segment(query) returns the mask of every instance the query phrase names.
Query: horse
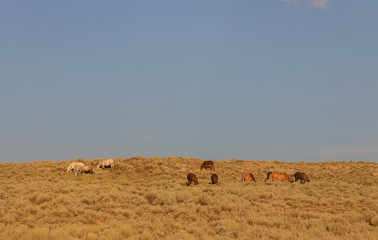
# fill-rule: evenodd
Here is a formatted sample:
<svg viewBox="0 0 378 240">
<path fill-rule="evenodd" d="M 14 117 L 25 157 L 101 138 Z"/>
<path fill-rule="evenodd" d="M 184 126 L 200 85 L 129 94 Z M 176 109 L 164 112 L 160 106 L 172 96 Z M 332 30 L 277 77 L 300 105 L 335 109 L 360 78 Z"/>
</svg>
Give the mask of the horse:
<svg viewBox="0 0 378 240">
<path fill-rule="evenodd" d="M 75 165 L 74 170 L 74 174 L 75 176 L 83 174 L 82 173 L 82 166 L 80 165 Z"/>
<path fill-rule="evenodd" d="M 65 172 L 71 172 L 73 171 L 75 166 L 77 165 L 82 166 L 86 165 L 85 164 L 81 162 L 71 162 L 67 168 L 67 171 Z"/>
<path fill-rule="evenodd" d="M 209 161 L 204 161 L 201 166 L 200 168 L 201 172 L 204 167 L 206 169 L 209 168 L 213 170 L 215 170 L 214 167 L 214 162 L 211 160 L 207 160 Z"/>
<path fill-rule="evenodd" d="M 198 185 L 199 183 L 195 174 L 191 173 L 188 173 L 187 177 L 188 183 L 187 181 L 187 186 L 190 186 L 193 181 L 194 183 L 194 185 Z"/>
<path fill-rule="evenodd" d="M 269 178 L 270 174 L 272 176 L 272 180 L 274 183 L 274 179 L 278 179 L 279 180 L 282 182 L 286 180 L 291 184 L 291 181 L 289 176 L 285 173 L 269 172 L 268 171 L 267 178 L 264 182 L 266 182 Z"/>
<path fill-rule="evenodd" d="M 212 174 L 211 177 L 211 184 L 217 184 L 218 186 L 218 178 L 217 174 Z"/>
<path fill-rule="evenodd" d="M 116 163 L 114 159 L 105 159 L 101 160 L 99 164 L 98 163 L 97 168 L 103 168 L 101 169 L 110 168 L 114 168 L 114 167 Z"/>
<path fill-rule="evenodd" d="M 241 180 L 242 182 L 247 181 L 254 181 L 256 184 L 256 181 L 252 173 L 243 173 L 242 176 Z"/>
<path fill-rule="evenodd" d="M 89 173 L 94 174 L 94 170 L 92 166 L 86 165 L 87 166 L 83 166 L 82 169 L 82 173 Z"/>
<path fill-rule="evenodd" d="M 306 180 L 308 182 L 310 182 L 309 178 L 307 177 L 306 173 L 297 172 L 294 174 L 290 176 L 295 178 L 295 183 L 297 180 L 301 180 L 300 182 L 301 184 L 305 184 Z"/>
</svg>

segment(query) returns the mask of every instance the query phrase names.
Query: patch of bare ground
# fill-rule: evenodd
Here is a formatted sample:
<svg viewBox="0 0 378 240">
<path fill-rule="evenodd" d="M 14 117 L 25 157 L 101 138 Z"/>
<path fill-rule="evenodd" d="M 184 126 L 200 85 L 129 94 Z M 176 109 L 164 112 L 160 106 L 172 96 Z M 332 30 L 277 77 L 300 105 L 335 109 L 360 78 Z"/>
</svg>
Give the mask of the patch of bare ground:
<svg viewBox="0 0 378 240">
<path fill-rule="evenodd" d="M 57 162 L 50 161 L 0 164 L 0 239 L 190 239 L 375 239 L 378 234 L 378 164 L 362 162 L 336 162 L 296 163 L 243 160 L 234 159 L 215 162 L 215 171 L 199 169 L 203 160 L 183 157 L 147 158 L 138 156 L 125 159 L 116 158 L 117 167 L 113 169 L 95 169 L 95 174 L 85 174 L 78 176 L 66 172 L 66 168 L 72 160 Z M 298 171 L 307 173 L 311 181 L 305 184 L 271 181 L 264 182 L 268 171 L 282 172 L 292 174 Z M 200 185 L 187 187 L 185 184 L 188 171 L 196 174 Z M 241 182 L 242 172 L 252 172 L 257 182 Z M 96 166 L 100 159 L 76 159 L 88 165 Z M 219 186 L 209 184 L 212 172 L 219 176 Z"/>
</svg>

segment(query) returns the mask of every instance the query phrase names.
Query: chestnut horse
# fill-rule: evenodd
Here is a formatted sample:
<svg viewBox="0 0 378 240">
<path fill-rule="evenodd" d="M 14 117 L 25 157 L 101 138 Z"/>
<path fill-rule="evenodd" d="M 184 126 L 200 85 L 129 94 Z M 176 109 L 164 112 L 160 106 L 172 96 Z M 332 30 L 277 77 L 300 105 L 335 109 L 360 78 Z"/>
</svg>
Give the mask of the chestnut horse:
<svg viewBox="0 0 378 240">
<path fill-rule="evenodd" d="M 198 185 L 199 183 L 195 174 L 191 173 L 188 173 L 187 177 L 188 183 L 187 181 L 187 186 L 190 186 L 193 181 L 194 183 L 194 185 Z"/>
<path fill-rule="evenodd" d="M 211 184 L 217 184 L 218 186 L 218 178 L 217 174 L 212 174 L 211 177 Z"/>
<path fill-rule="evenodd" d="M 201 171 L 204 167 L 206 171 L 207 168 L 213 169 L 211 170 L 215 170 L 214 168 L 214 164 L 212 160 L 207 160 L 209 161 L 204 161 L 200 167 L 200 169 Z"/>
<path fill-rule="evenodd" d="M 269 178 L 270 174 L 272 176 L 272 180 L 274 183 L 274 179 L 278 179 L 279 180 L 282 182 L 286 180 L 291 184 L 291 181 L 289 176 L 285 173 L 269 172 L 268 171 L 267 178 L 264 182 L 266 182 Z"/>
<path fill-rule="evenodd" d="M 82 168 L 82 173 L 89 173 L 94 174 L 94 171 L 92 166 L 88 165 L 84 166 Z"/>
<path fill-rule="evenodd" d="M 247 181 L 254 181 L 256 184 L 256 181 L 252 173 L 243 173 L 242 176 L 241 180 L 242 182 Z"/>
</svg>

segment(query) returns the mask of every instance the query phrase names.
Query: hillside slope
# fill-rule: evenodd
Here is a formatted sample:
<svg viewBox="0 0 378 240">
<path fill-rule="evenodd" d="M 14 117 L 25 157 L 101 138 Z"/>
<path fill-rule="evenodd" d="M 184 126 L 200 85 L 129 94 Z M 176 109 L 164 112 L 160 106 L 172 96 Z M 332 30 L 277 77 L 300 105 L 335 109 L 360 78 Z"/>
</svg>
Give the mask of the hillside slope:
<svg viewBox="0 0 378 240">
<path fill-rule="evenodd" d="M 235 159 L 228 161 L 215 162 L 215 171 L 205 170 L 200 171 L 200 166 L 203 160 L 182 157 L 146 158 L 140 156 L 124 159 L 116 157 L 117 165 L 115 169 L 95 169 L 95 174 L 76 176 L 65 171 L 71 161 L 52 162 L 52 161 L 0 164 L 0 239 L 192 239 L 369 239 L 375 239 L 378 234 L 378 164 L 361 162 L 290 163 L 275 161 L 243 161 Z M 307 173 L 311 181 L 305 184 L 281 182 L 264 181 L 268 171 L 285 172 L 290 175 L 298 171 Z M 189 172 L 196 174 L 200 185 L 186 187 L 186 177 Z M 258 183 L 241 182 L 242 172 L 252 172 Z M 209 184 L 211 174 L 215 172 L 219 177 L 219 186 Z M 96 166 L 100 159 L 79 160 L 89 165 Z"/>
</svg>

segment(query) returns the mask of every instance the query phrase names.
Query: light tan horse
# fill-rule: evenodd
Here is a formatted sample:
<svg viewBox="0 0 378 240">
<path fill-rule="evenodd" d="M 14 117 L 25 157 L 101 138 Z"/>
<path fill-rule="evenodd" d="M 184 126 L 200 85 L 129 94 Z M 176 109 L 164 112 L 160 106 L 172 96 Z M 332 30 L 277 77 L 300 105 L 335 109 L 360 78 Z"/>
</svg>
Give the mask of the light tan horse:
<svg viewBox="0 0 378 240">
<path fill-rule="evenodd" d="M 85 164 L 81 162 L 71 162 L 67 168 L 67 172 L 72 172 L 73 171 L 75 166 L 77 165 L 82 166 L 86 165 Z"/>
<path fill-rule="evenodd" d="M 275 179 L 280 180 L 282 182 L 286 180 L 291 184 L 291 181 L 289 176 L 285 173 L 269 172 L 268 171 L 267 178 L 264 182 L 266 182 L 269 178 L 270 174 L 272 177 L 272 178 L 273 183 Z"/>
<path fill-rule="evenodd" d="M 114 159 L 104 159 L 100 161 L 100 162 L 97 166 L 97 168 L 103 168 L 101 169 L 109 168 L 113 169 L 115 167 L 116 163 Z"/>
<path fill-rule="evenodd" d="M 75 176 L 83 174 L 82 173 L 82 166 L 80 165 L 75 165 L 74 170 L 74 174 Z"/>
<path fill-rule="evenodd" d="M 243 173 L 242 176 L 241 180 L 242 182 L 247 181 L 254 181 L 256 184 L 256 181 L 252 173 Z"/>
</svg>

